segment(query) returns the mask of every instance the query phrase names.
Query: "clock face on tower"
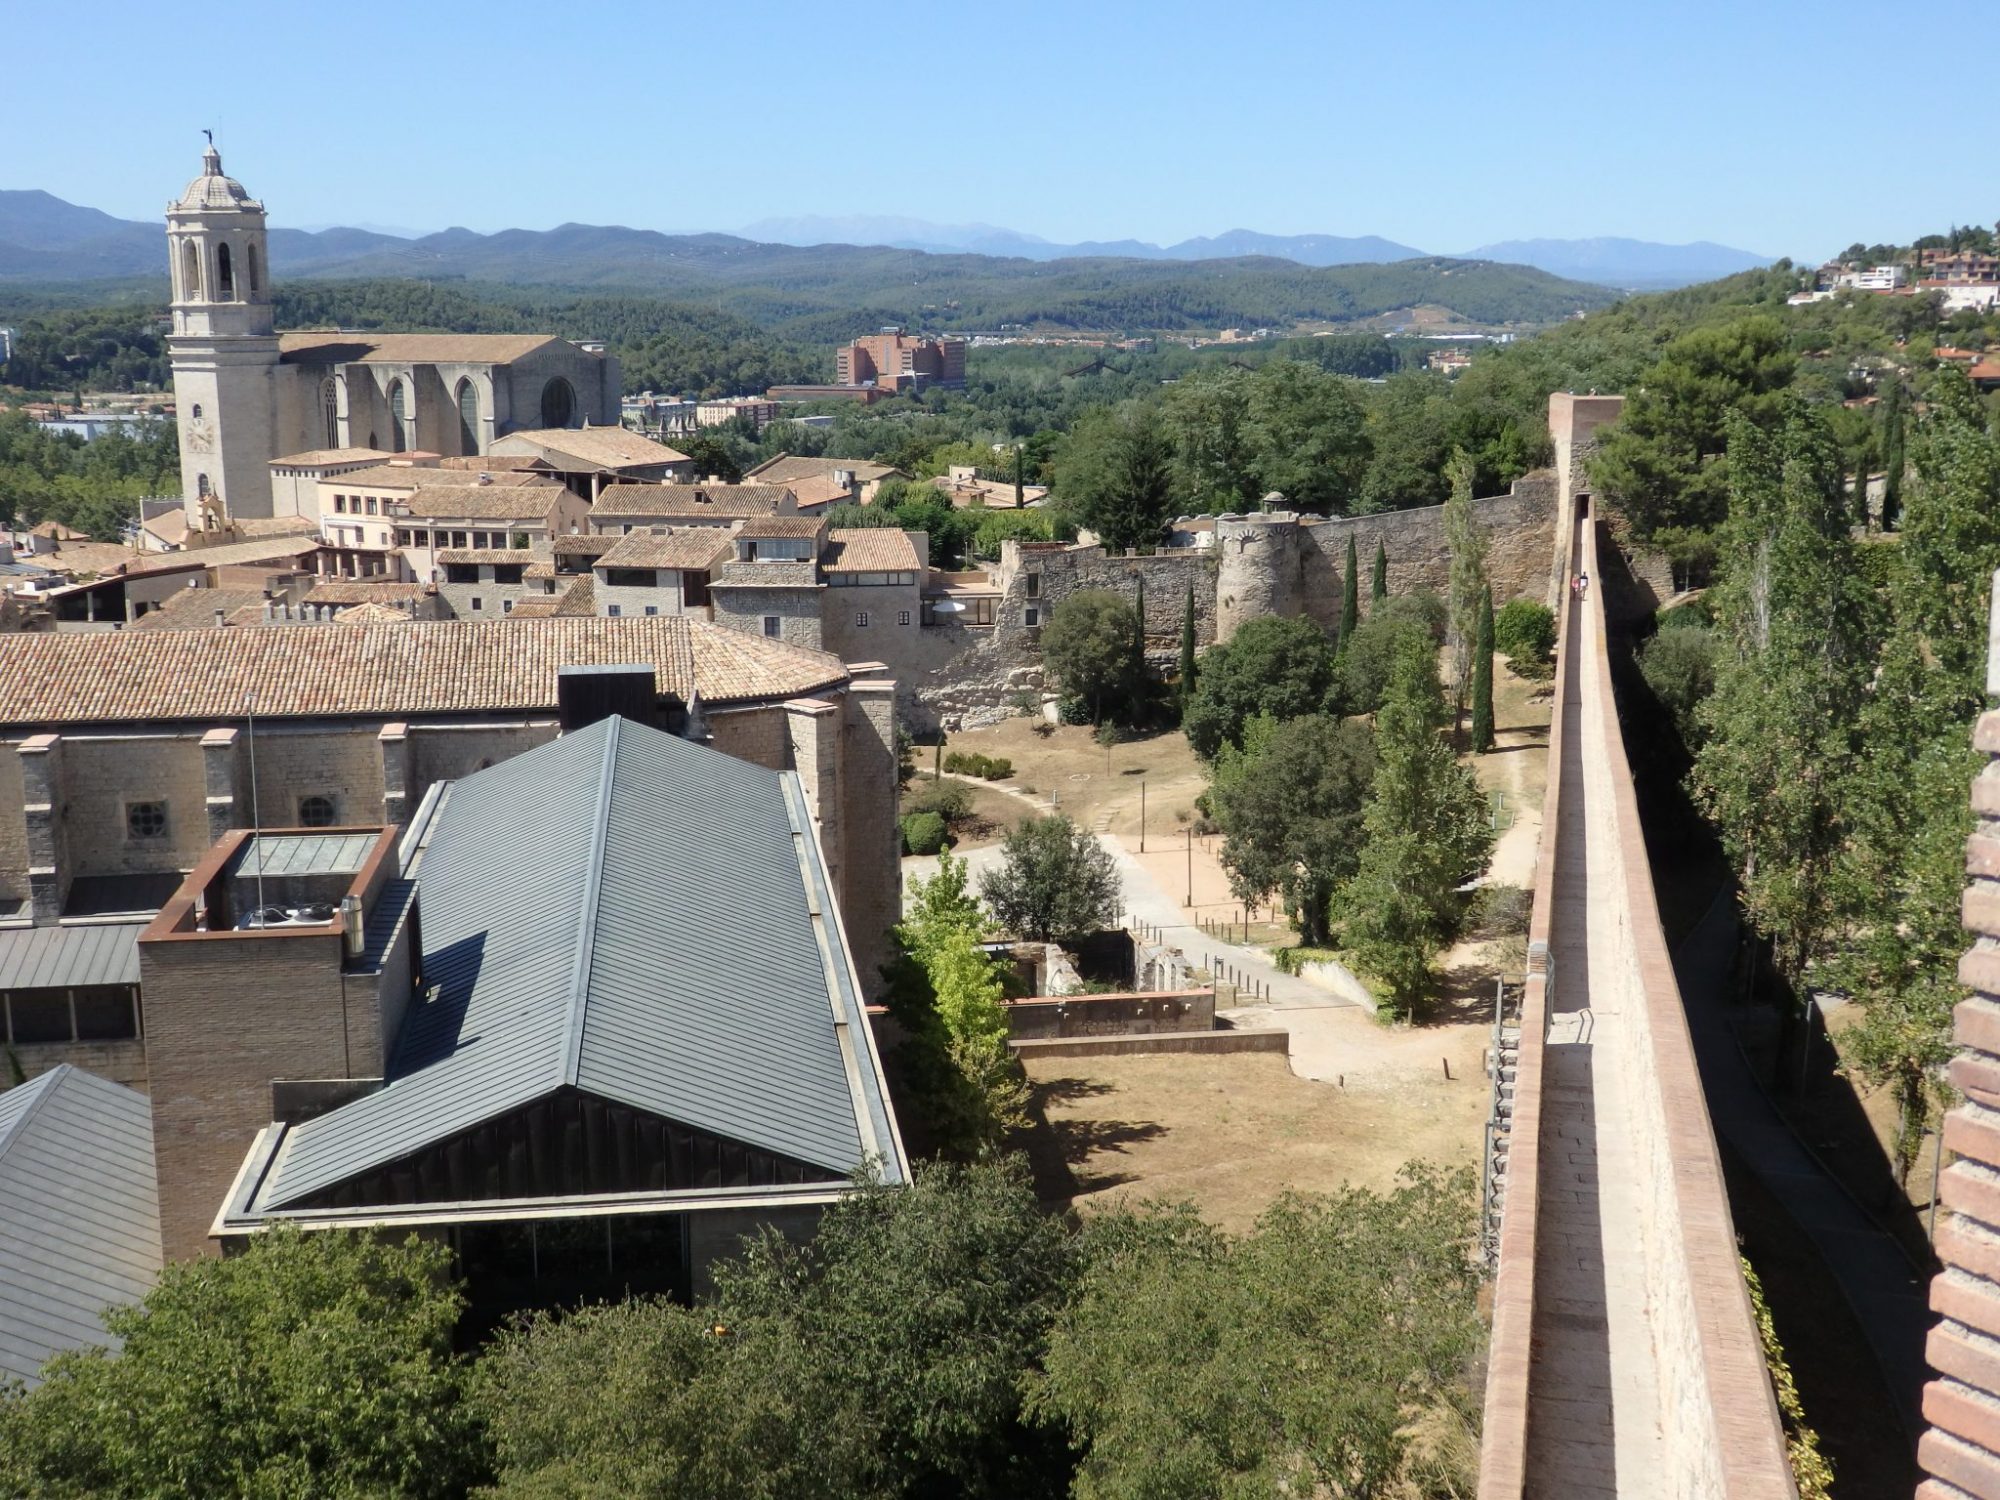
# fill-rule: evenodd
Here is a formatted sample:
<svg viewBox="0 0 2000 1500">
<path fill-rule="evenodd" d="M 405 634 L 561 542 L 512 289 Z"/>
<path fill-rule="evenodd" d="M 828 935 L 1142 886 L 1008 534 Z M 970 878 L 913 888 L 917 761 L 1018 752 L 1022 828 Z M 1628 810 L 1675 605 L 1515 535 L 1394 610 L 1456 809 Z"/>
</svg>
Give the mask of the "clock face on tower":
<svg viewBox="0 0 2000 1500">
<path fill-rule="evenodd" d="M 196 418 L 189 423 L 187 435 L 190 449 L 197 452 L 207 452 L 213 449 L 214 436 L 212 424 L 205 418 Z"/>
</svg>

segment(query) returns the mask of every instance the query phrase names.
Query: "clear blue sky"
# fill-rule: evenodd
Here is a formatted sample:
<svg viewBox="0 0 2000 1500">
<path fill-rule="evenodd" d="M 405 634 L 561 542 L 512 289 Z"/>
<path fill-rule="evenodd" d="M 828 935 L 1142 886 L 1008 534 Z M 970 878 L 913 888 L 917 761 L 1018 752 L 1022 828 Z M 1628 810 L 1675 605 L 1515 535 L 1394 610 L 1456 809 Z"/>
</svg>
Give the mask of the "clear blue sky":
<svg viewBox="0 0 2000 1500">
<path fill-rule="evenodd" d="M 10 144 L 0 159 L 0 187 L 37 188 L 126 217 L 153 219 L 197 167 L 201 126 L 213 126 L 228 169 L 266 201 L 277 224 L 540 229 L 569 220 L 670 230 L 734 229 L 770 216 L 865 213 L 993 223 L 1059 240 L 1130 237 L 1164 242 L 1241 226 L 1276 233 L 1376 234 L 1442 252 L 1500 239 L 1614 234 L 1676 242 L 1706 238 L 1766 253 L 1822 256 L 1856 239 L 1895 240 L 2000 213 L 1999 178 L 1974 147 L 1943 145 L 1894 103 L 1916 88 L 1941 39 L 1888 21 L 1879 5 L 1836 0 L 1675 0 L 1666 6 L 1572 0 L 1064 3 L 793 4 L 373 3 L 112 2 L 93 6 L 11 5 L 4 27 Z"/>
</svg>

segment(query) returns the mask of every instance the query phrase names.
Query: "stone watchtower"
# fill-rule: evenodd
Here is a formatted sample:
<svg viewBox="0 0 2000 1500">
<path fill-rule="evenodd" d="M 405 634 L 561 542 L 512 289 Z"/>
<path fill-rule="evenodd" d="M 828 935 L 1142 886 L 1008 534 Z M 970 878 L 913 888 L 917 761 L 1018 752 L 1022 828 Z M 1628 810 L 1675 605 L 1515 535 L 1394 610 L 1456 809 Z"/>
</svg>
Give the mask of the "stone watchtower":
<svg viewBox="0 0 2000 1500">
<path fill-rule="evenodd" d="M 267 516 L 272 512 L 268 464 L 273 457 L 279 344 L 273 326 L 264 207 L 222 171 L 219 153 L 211 142 L 202 155 L 203 171 L 166 211 L 172 286 L 170 351 L 178 421 L 184 504 L 191 529 L 217 526 L 228 516 Z"/>
<path fill-rule="evenodd" d="M 1226 643 L 1244 621 L 1266 615 L 1294 615 L 1303 610 L 1299 587 L 1301 534 L 1298 514 L 1286 510 L 1246 515 L 1223 515 L 1215 521 L 1215 545 L 1217 556 L 1215 640 Z"/>
</svg>

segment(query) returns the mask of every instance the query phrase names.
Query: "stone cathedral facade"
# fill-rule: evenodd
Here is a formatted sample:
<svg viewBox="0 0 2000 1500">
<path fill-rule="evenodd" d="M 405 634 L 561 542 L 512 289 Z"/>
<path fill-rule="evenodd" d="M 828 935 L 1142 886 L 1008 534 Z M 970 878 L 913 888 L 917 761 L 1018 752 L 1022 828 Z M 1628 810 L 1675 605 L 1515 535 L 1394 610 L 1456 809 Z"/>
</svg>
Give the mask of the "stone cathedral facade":
<svg viewBox="0 0 2000 1500">
<path fill-rule="evenodd" d="M 191 528 L 213 527 L 230 518 L 270 517 L 275 510 L 269 465 L 279 458 L 341 450 L 474 456 L 514 431 L 618 424 L 621 392 L 618 364 L 601 347 L 540 335 L 392 334 L 336 330 L 280 333 L 275 330 L 265 208 L 225 173 L 213 143 L 203 153 L 201 173 L 166 211 L 172 289 L 170 349 L 178 414 L 183 496 Z"/>
</svg>

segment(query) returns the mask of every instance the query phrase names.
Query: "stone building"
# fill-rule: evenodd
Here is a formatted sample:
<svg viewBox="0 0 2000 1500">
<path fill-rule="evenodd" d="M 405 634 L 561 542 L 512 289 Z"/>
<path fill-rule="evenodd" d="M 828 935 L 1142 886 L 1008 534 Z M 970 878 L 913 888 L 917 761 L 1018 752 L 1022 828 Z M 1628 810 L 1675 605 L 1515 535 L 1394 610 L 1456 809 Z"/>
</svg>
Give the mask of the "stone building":
<svg viewBox="0 0 2000 1500">
<path fill-rule="evenodd" d="M 11 1034 L 21 1063 L 32 1073 L 105 1047 L 109 1076 L 142 1084 L 131 1050 L 145 1023 L 132 1004 L 131 925 L 157 910 L 165 895 L 231 828 L 404 824 L 431 785 L 507 759 L 557 735 L 557 676 L 564 666 L 649 662 L 656 673 L 655 707 L 661 725 L 742 760 L 798 772 L 865 981 L 873 984 L 900 901 L 896 813 L 895 683 L 879 668 L 682 618 L 431 621 L 404 617 L 398 622 L 0 637 L 0 1012 L 20 1003 L 24 1020 Z"/>
<path fill-rule="evenodd" d="M 620 410 L 619 365 L 599 347 L 544 336 L 275 331 L 264 206 L 224 172 L 213 144 L 203 153 L 202 172 L 166 211 L 172 297 L 170 347 L 178 417 L 184 501 L 191 530 L 229 517 L 269 517 L 278 503 L 270 465 L 281 456 L 356 449 L 459 455 L 487 454 L 497 440 L 517 431 L 618 425 Z"/>
</svg>

